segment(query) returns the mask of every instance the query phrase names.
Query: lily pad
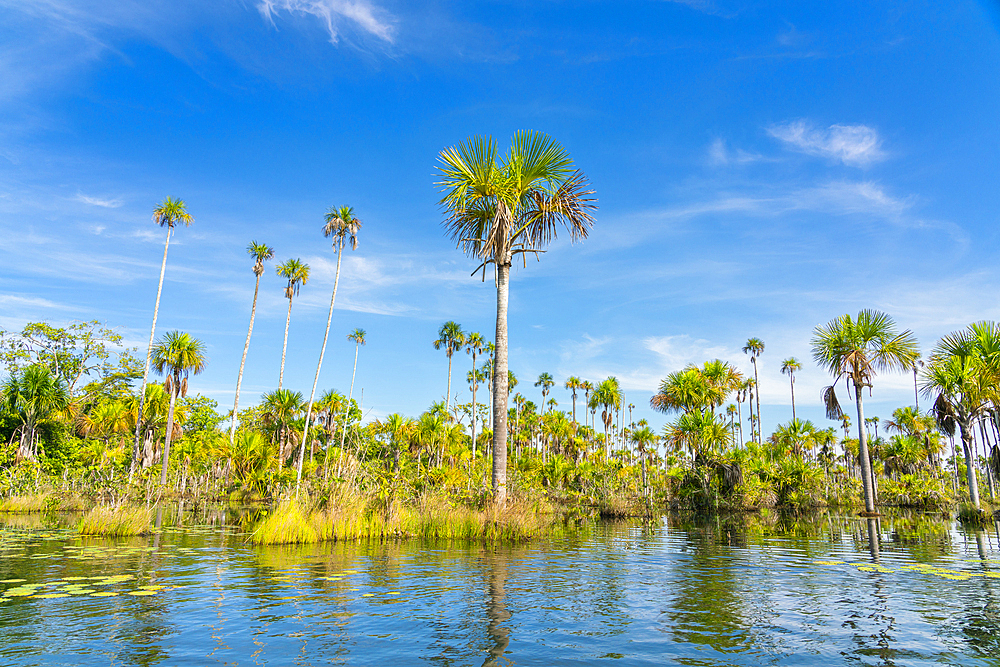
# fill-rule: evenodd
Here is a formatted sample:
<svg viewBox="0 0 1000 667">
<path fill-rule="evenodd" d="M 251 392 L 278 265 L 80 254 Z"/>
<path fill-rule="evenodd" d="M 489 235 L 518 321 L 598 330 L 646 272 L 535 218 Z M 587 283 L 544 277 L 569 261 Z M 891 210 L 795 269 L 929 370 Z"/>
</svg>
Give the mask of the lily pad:
<svg viewBox="0 0 1000 667">
<path fill-rule="evenodd" d="M 126 594 L 134 596 L 149 596 L 158 594 L 160 592 L 157 590 L 137 590 L 135 591 L 131 591 Z"/>
<path fill-rule="evenodd" d="M 119 595 L 119 593 L 115 592 L 103 591 L 105 592 L 98 592 L 90 593 L 90 597 L 114 597 Z"/>
<path fill-rule="evenodd" d="M 46 594 L 40 594 L 32 596 L 37 599 L 46 599 L 61 598 L 70 597 L 70 595 L 66 593 L 50 593 Z"/>
</svg>

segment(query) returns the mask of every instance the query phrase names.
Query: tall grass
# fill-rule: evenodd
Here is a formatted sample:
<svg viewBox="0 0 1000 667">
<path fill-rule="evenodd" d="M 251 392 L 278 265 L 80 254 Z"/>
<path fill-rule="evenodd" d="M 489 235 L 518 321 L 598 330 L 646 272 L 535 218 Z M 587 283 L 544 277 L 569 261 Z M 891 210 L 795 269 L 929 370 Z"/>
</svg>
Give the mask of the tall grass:
<svg viewBox="0 0 1000 667">
<path fill-rule="evenodd" d="M 20 514 L 53 511 L 82 511 L 89 504 L 77 494 L 70 492 L 44 491 L 33 495 L 21 496 L 16 496 L 0 499 L 0 513 Z"/>
<path fill-rule="evenodd" d="M 140 506 L 119 505 L 115 507 L 101 506 L 95 507 L 82 518 L 78 527 L 78 532 L 85 535 L 122 537 L 120 536 L 133 536 L 146 534 L 152 531 L 152 512 L 148 507 Z"/>
<path fill-rule="evenodd" d="M 518 541 L 559 531 L 564 527 L 559 515 L 545 504 L 522 501 L 509 502 L 503 509 L 491 506 L 481 509 L 452 504 L 440 497 L 422 497 L 411 505 L 395 501 L 374 508 L 361 499 L 348 497 L 329 507 L 309 509 L 303 502 L 287 501 L 277 505 L 271 513 L 259 523 L 250 536 L 250 541 L 256 544 L 286 544 L 405 537 L 438 538 L 483 541 Z"/>
</svg>

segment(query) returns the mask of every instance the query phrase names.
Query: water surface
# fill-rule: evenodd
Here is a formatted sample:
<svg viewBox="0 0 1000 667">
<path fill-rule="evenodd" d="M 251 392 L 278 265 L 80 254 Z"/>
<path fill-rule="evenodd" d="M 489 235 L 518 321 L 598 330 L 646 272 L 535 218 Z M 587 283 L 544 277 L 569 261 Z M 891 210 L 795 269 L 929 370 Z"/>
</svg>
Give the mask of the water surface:
<svg viewBox="0 0 1000 667">
<path fill-rule="evenodd" d="M 0 601 L 0 665 L 420 665 L 817 665 L 995 665 L 1000 664 L 1000 544 L 997 531 L 964 532 L 951 521 L 920 515 L 882 519 L 877 525 L 855 518 L 822 515 L 799 520 L 749 516 L 698 522 L 670 516 L 654 522 L 600 523 L 580 536 L 501 546 L 409 540 L 373 543 L 333 543 L 303 547 L 254 547 L 218 513 L 188 515 L 156 536 L 124 539 L 83 538 L 38 516 L 0 518 Z"/>
</svg>

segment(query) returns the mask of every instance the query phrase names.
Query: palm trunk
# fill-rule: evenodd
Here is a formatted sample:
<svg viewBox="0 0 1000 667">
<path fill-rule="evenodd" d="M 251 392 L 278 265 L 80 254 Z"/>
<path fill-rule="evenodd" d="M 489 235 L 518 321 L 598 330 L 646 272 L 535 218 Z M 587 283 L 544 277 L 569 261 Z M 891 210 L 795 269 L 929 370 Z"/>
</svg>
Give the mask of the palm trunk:
<svg viewBox="0 0 1000 667">
<path fill-rule="evenodd" d="M 971 420 L 966 419 L 959 421 L 962 442 L 965 459 L 967 480 L 970 496 L 970 500 L 976 509 L 980 509 L 980 502 L 977 478 L 975 472 L 975 464 L 973 446 L 973 434 Z"/>
<path fill-rule="evenodd" d="M 741 405 L 741 401 L 738 400 L 737 403 L 739 422 L 739 430 L 740 437 L 739 439 L 741 449 L 744 444 L 743 429 L 742 416 Z"/>
<path fill-rule="evenodd" d="M 477 423 L 476 402 L 476 393 L 478 382 L 476 363 L 476 355 L 474 352 L 472 356 L 473 362 L 472 404 L 472 420 L 471 428 L 472 440 L 472 458 L 474 463 L 476 455 L 476 427 Z"/>
<path fill-rule="evenodd" d="M 792 409 L 793 415 L 793 420 L 797 419 L 796 418 L 795 402 L 794 393 L 794 376 L 790 375 L 791 400 Z"/>
<path fill-rule="evenodd" d="M 508 358 L 508 333 L 507 320 L 509 288 L 510 257 L 504 257 L 496 265 L 497 307 L 495 347 L 495 357 L 493 373 L 493 428 L 492 445 L 493 453 L 492 484 L 495 502 L 501 506 L 505 504 L 507 495 L 507 432 Z"/>
<path fill-rule="evenodd" d="M 303 433 L 297 470 L 296 487 L 296 494 L 298 494 L 301 478 L 304 454 L 312 413 L 313 404 L 326 348 L 339 282 L 339 275 L 341 267 L 341 260 L 343 253 L 343 241 L 337 252 L 338 259 L 333 290 L 323 342 L 309 400 Z"/>
<path fill-rule="evenodd" d="M 452 352 L 450 348 L 450 342 L 447 357 L 448 355 L 448 377 L 446 399 L 446 414 L 448 413 L 450 406 L 450 389 L 451 385 L 452 365 Z"/>
<path fill-rule="evenodd" d="M 285 364 L 290 317 L 292 306 L 292 296 L 289 296 L 289 304 L 284 333 L 283 349 L 279 374 L 279 379 L 278 390 L 282 390 L 283 374 Z"/>
<path fill-rule="evenodd" d="M 572 413 L 574 425 L 578 424 L 577 423 L 576 421 L 575 406 L 576 399 L 577 397 L 575 389 L 574 388 L 572 395 Z"/>
<path fill-rule="evenodd" d="M 755 379 L 757 424 L 756 428 L 757 432 L 757 442 L 763 442 L 762 433 L 762 427 L 760 415 L 760 402 L 759 398 L 760 390 L 757 366 L 755 357 L 752 357 L 752 362 L 754 367 Z"/>
<path fill-rule="evenodd" d="M 346 434 L 346 428 L 352 400 L 354 383 L 355 383 L 356 370 L 358 355 L 360 344 L 356 344 L 356 351 L 354 363 L 354 369 L 352 373 L 352 380 L 345 415 L 344 423 L 342 429 L 342 434 L 340 446 L 342 456 Z"/>
<path fill-rule="evenodd" d="M 133 454 L 129 475 L 129 481 L 131 482 L 138 456 L 141 427 L 145 396 L 145 389 L 147 384 L 151 357 L 151 352 L 154 339 L 163 284 L 168 250 L 172 227 L 168 224 L 163 257 L 161 267 L 156 300 L 154 308 L 154 314 L 146 357 L 143 378 L 140 390 Z"/>
<path fill-rule="evenodd" d="M 177 391 L 179 390 L 179 382 L 173 382 L 170 391 L 170 401 L 168 411 L 167 421 L 162 460 L 160 482 L 161 487 L 166 484 L 169 461 L 169 455 L 172 436 L 173 421 Z"/>
<path fill-rule="evenodd" d="M 875 505 L 873 476 L 866 438 L 862 394 L 862 387 L 855 385 L 858 420 L 859 444 L 859 454 L 864 492 L 865 508 L 866 513 L 872 514 L 876 512 Z"/>
<path fill-rule="evenodd" d="M 258 298 L 259 288 L 260 274 L 258 274 L 256 280 L 255 291 L 252 304 L 251 316 L 248 331 L 248 335 L 245 344 L 240 366 L 237 385 L 232 418 L 229 441 L 231 446 L 233 445 L 237 421 L 238 408 L 243 374 L 254 324 L 256 304 Z"/>
</svg>

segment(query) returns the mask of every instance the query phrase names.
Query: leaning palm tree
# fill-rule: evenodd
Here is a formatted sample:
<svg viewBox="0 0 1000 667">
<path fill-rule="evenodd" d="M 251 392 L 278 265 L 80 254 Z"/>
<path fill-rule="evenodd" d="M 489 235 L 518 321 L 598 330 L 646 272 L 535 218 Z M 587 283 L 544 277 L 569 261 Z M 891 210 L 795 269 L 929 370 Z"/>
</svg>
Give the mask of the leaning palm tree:
<svg viewBox="0 0 1000 667">
<path fill-rule="evenodd" d="M 141 387 L 139 393 L 138 417 L 136 421 L 136 430 L 134 440 L 133 453 L 129 476 L 131 480 L 139 454 L 140 432 L 149 369 L 159 307 L 171 234 L 175 226 L 179 223 L 183 223 L 188 227 L 193 221 L 193 217 L 186 211 L 185 201 L 168 197 L 155 208 L 151 219 L 162 227 L 166 227 L 167 231 L 152 324 Z"/>
<path fill-rule="evenodd" d="M 306 412 L 305 423 L 301 446 L 305 447 L 312 414 L 313 403 L 324 358 L 338 288 L 343 252 L 349 242 L 352 250 L 356 250 L 358 243 L 358 234 L 362 225 L 361 221 L 356 218 L 352 206 L 343 206 L 339 208 L 331 207 L 326 214 L 323 230 L 325 238 L 333 237 L 332 246 L 337 255 L 337 262 L 334 285 L 323 342 Z M 297 492 L 301 477 L 301 467 L 304 456 L 300 455 L 297 473 Z"/>
<path fill-rule="evenodd" d="M 875 514 L 873 475 L 866 437 L 862 395 L 864 387 L 870 387 L 877 372 L 895 370 L 908 371 L 919 354 L 916 338 L 909 329 L 899 333 L 894 322 L 887 314 L 874 310 L 862 310 L 856 320 L 845 314 L 814 330 L 812 341 L 813 358 L 820 366 L 832 373 L 835 379 L 834 384 L 824 388 L 823 395 L 828 419 L 839 419 L 843 414 L 835 393 L 836 382 L 842 377 L 846 378 L 849 390 L 854 394 L 858 417 L 859 451 L 866 513 Z"/>
<path fill-rule="evenodd" d="M 457 322 L 445 322 L 438 331 L 438 336 L 436 341 L 434 341 L 434 350 L 440 350 L 443 346 L 445 355 L 448 355 L 448 391 L 444 396 L 444 408 L 446 413 L 451 405 L 451 356 L 461 349 L 465 342 L 465 333 L 462 329 L 462 325 Z"/>
<path fill-rule="evenodd" d="M 582 388 L 583 381 L 579 378 L 575 376 L 570 376 L 565 382 L 565 388 L 571 391 L 572 401 L 572 415 L 573 423 L 576 424 L 576 410 L 577 390 Z"/>
<path fill-rule="evenodd" d="M 756 438 L 757 442 L 762 442 L 762 435 L 760 429 L 760 411 L 759 388 L 759 382 L 757 364 L 757 359 L 763 352 L 765 348 L 764 342 L 760 338 L 753 337 L 748 339 L 742 350 L 745 354 L 749 353 L 751 362 L 754 368 L 754 381 L 756 396 L 756 411 L 757 421 Z M 751 414 L 753 406 L 751 402 Z"/>
<path fill-rule="evenodd" d="M 1000 393 L 997 389 L 1000 384 L 1000 326 L 992 322 L 980 322 L 971 325 L 964 330 L 947 335 L 939 341 L 923 371 L 925 395 L 935 398 L 933 411 L 943 431 L 953 431 L 953 425 L 957 422 L 962 441 L 970 500 L 977 510 L 981 507 L 975 470 L 974 429 L 977 421 L 989 414 L 993 406 L 1000 402 Z"/>
<path fill-rule="evenodd" d="M 486 264 L 494 264 L 497 290 L 496 347 L 493 392 L 493 490 L 496 501 L 502 504 L 506 499 L 506 486 L 508 395 L 507 381 L 508 361 L 508 331 L 507 322 L 509 275 L 515 255 L 541 252 L 556 235 L 560 224 L 568 229 L 572 241 L 584 239 L 593 223 L 592 212 L 597 206 L 584 174 L 574 170 L 573 161 L 565 149 L 546 135 L 531 131 L 521 131 L 515 134 L 510 152 L 502 157 L 491 137 L 476 137 L 440 152 L 440 185 L 445 193 L 440 202 L 446 212 L 445 226 L 452 237 L 466 253 L 480 260 L 485 281 Z"/>
<path fill-rule="evenodd" d="M 542 398 L 541 405 L 544 411 L 546 403 L 546 399 L 551 388 L 556 383 L 550 373 L 544 372 L 539 375 L 537 380 L 534 384 L 535 387 L 541 387 Z"/>
<path fill-rule="evenodd" d="M 161 486 L 166 485 L 170 448 L 173 433 L 176 398 L 186 396 L 189 374 L 199 374 L 204 370 L 206 361 L 203 343 L 186 333 L 173 331 L 167 333 L 153 349 L 152 360 L 153 366 L 157 373 L 166 376 L 164 386 L 170 400 L 167 418 L 160 481 Z"/>
<path fill-rule="evenodd" d="M 366 343 L 366 332 L 362 329 L 358 328 L 347 336 L 348 340 L 355 342 L 356 346 L 356 350 L 351 385 L 347 402 L 347 406 L 342 431 L 340 446 L 341 450 L 343 450 L 348 419 L 348 413 L 351 408 L 353 395 L 353 390 L 356 374 L 357 363 L 359 348 Z"/>
<path fill-rule="evenodd" d="M 487 343 L 483 338 L 481 334 L 477 332 L 473 332 L 468 335 L 465 340 L 466 352 L 472 356 L 472 370 L 469 377 L 472 391 L 471 433 L 472 451 L 473 460 L 476 454 L 476 433 L 477 421 L 476 398 L 477 389 L 481 376 L 476 367 L 476 358 L 487 349 Z"/>
<path fill-rule="evenodd" d="M 790 381 L 792 413 L 793 422 L 796 420 L 795 402 L 794 393 L 794 381 L 795 383 L 794 373 L 802 368 L 801 363 L 793 357 L 790 357 L 783 361 L 781 367 L 781 373 L 789 375 Z"/>
<path fill-rule="evenodd" d="M 254 324 L 256 307 L 259 291 L 260 278 L 264 271 L 264 262 L 273 258 L 274 252 L 270 246 L 252 241 L 247 248 L 247 252 L 254 260 L 253 271 L 256 277 L 255 288 L 252 304 L 251 314 L 247 337 L 240 365 L 230 429 L 229 444 L 233 446 L 237 422 L 238 410 L 242 379 Z"/>
<path fill-rule="evenodd" d="M 278 389 L 282 388 L 290 319 L 293 297 L 298 295 L 301 286 L 307 284 L 310 274 L 310 267 L 298 259 L 290 259 L 276 267 L 278 275 L 287 279 L 285 295 L 289 302 L 288 312 L 286 322 L 279 378 Z"/>
</svg>

